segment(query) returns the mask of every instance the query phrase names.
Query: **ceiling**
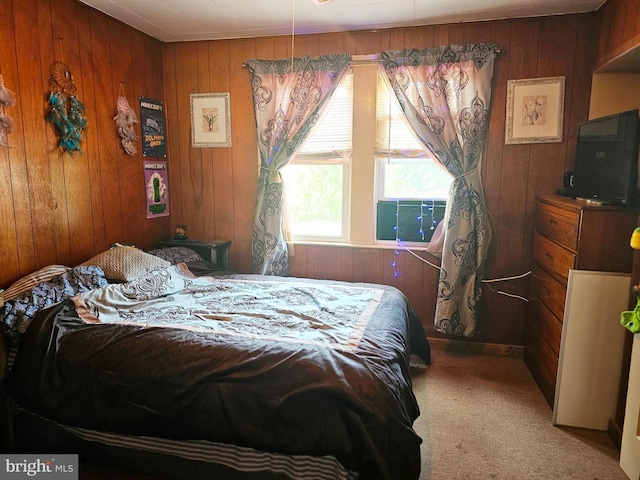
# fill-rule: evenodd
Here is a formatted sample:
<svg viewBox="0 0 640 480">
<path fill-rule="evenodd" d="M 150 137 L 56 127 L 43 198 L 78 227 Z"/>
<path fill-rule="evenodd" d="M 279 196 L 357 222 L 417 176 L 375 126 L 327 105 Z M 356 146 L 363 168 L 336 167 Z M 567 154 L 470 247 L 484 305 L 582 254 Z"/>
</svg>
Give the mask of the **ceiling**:
<svg viewBox="0 0 640 480">
<path fill-rule="evenodd" d="M 282 35 L 316 33 L 381 29 L 395 27 L 481 21 L 501 19 L 590 12 L 598 9 L 607 0 L 79 0 L 84 3 L 122 22 L 164 42 L 224 39 Z"/>
</svg>

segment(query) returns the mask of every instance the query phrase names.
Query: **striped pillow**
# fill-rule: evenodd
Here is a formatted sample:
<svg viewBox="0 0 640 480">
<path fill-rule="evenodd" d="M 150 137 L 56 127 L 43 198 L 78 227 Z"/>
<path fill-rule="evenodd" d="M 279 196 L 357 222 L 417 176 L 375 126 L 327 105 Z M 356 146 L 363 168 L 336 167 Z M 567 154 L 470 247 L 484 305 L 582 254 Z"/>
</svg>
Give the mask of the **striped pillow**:
<svg viewBox="0 0 640 480">
<path fill-rule="evenodd" d="M 3 295 L 4 301 L 9 301 L 14 299 L 43 282 L 47 282 L 53 277 L 64 273 L 71 269 L 71 267 L 60 265 L 48 265 L 30 274 L 23 277 L 15 282 L 5 290 Z"/>
</svg>

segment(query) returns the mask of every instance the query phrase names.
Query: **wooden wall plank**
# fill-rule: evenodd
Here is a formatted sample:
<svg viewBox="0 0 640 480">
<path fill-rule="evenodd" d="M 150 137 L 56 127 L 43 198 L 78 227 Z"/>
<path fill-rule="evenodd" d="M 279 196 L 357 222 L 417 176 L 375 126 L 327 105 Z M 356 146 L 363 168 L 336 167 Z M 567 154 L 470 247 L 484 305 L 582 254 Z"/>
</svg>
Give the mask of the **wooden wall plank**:
<svg viewBox="0 0 640 480">
<path fill-rule="evenodd" d="M 384 258 L 384 254 L 383 250 L 372 249 L 368 248 L 353 248 L 353 281 L 360 282 L 384 283 L 384 269 L 383 264 Z"/>
<path fill-rule="evenodd" d="M 251 91 L 249 75 L 246 69 L 242 67 L 242 63 L 249 59 L 256 58 L 256 39 L 242 39 L 229 43 L 229 80 L 232 91 L 231 96 L 232 139 L 233 145 L 231 154 L 233 163 L 232 192 L 234 219 L 233 247 L 230 252 L 230 261 L 232 266 L 239 271 L 246 272 L 251 272 L 251 242 L 253 229 L 258 173 L 257 136 L 253 111 L 253 102 L 251 94 L 245 94 Z"/>
<path fill-rule="evenodd" d="M 171 134 L 179 129 L 178 100 L 177 73 L 179 69 L 177 62 L 177 58 L 176 49 L 179 44 L 169 44 L 164 46 L 165 73 L 166 95 L 165 99 L 167 104 L 166 113 L 167 130 L 169 134 L 167 151 L 168 157 L 168 169 L 170 189 L 170 215 L 173 228 L 171 230 L 173 233 L 176 225 L 183 225 L 185 222 L 183 213 L 184 207 L 182 200 L 182 187 L 180 153 L 180 136 Z"/>
<path fill-rule="evenodd" d="M 181 201 L 183 205 L 183 221 L 189 231 L 191 238 L 203 225 L 197 221 L 202 206 L 201 167 L 200 149 L 191 148 L 191 132 L 190 93 L 198 93 L 198 69 L 197 42 L 187 42 L 177 45 L 176 50 L 176 72 L 177 104 L 172 108 L 176 108 L 178 115 L 178 123 L 172 130 L 171 135 L 178 139 L 178 150 L 180 161 Z"/>
<path fill-rule="evenodd" d="M 92 228 L 88 228 L 80 219 L 92 217 L 88 150 L 87 133 L 82 134 L 81 152 L 74 154 L 73 158 L 67 156 L 64 174 L 65 190 L 67 197 L 69 225 L 68 247 L 70 255 L 70 264 L 75 265 L 93 255 L 95 247 Z M 87 98 L 87 93 L 91 93 L 93 77 L 89 72 L 84 72 L 82 68 L 81 52 L 85 47 L 80 40 L 79 15 L 79 7 L 77 3 L 73 8 L 62 8 L 54 19 L 56 26 L 54 30 L 54 36 L 63 37 L 63 42 L 64 63 L 68 57 L 72 59 L 71 64 L 67 64 L 71 69 L 77 90 L 77 98 L 84 104 Z M 88 120 L 87 129 L 93 127 Z"/>
<path fill-rule="evenodd" d="M 392 50 L 400 50 L 410 45 L 414 46 L 413 48 L 423 49 L 433 47 L 434 45 L 434 26 L 422 26 L 420 27 L 416 27 L 393 31 L 389 48 Z"/>
<path fill-rule="evenodd" d="M 596 58 L 595 67 L 599 67 L 640 44 L 640 7 L 636 0 L 607 0 L 598 13 L 596 30 L 598 34 L 596 38 L 597 46 L 594 53 Z"/>
<path fill-rule="evenodd" d="M 132 155 L 124 154 L 124 149 L 120 144 L 119 148 L 124 160 L 136 167 L 132 177 L 136 185 L 136 198 L 132 199 L 136 205 L 136 211 L 145 213 L 144 215 L 138 214 L 136 221 L 137 227 L 135 238 L 132 243 L 139 246 L 156 246 L 154 240 L 147 245 L 147 239 L 159 236 L 164 239 L 168 236 L 166 232 L 169 224 L 168 217 L 146 218 L 146 189 L 144 170 L 143 146 L 141 136 L 139 96 L 148 98 L 163 99 L 163 92 L 158 92 L 153 81 L 153 62 L 148 58 L 147 37 L 139 32 L 132 30 L 129 35 L 131 55 L 131 75 L 126 79 L 119 81 L 124 81 L 123 85 L 118 85 L 118 97 L 123 93 L 139 122 L 133 125 L 134 132 L 138 138 L 134 143 L 138 154 Z M 162 56 L 157 59 L 160 66 L 160 74 L 162 74 Z M 156 228 L 161 225 L 166 226 L 161 231 Z M 165 111 L 165 126 L 166 124 L 166 109 Z M 166 160 L 166 158 L 161 158 L 157 160 Z M 115 140 L 120 143 L 119 137 Z M 169 211 L 171 214 L 171 208 L 169 204 Z M 167 154 L 169 149 L 167 144 Z"/>
<path fill-rule="evenodd" d="M 98 158 L 98 132 L 95 123 L 87 128 L 84 150 L 88 168 L 87 174 L 90 187 L 90 197 L 89 202 L 90 214 L 93 219 L 90 226 L 85 224 L 84 228 L 92 233 L 90 250 L 74 251 L 74 254 L 82 258 L 89 258 L 102 248 L 97 239 L 105 238 L 104 211 L 102 185 L 100 174 L 99 163 L 94 161 L 88 161 L 89 158 Z M 83 76 L 83 102 L 85 106 L 85 114 L 88 119 L 95 119 L 97 115 L 97 107 L 95 101 L 95 90 L 94 75 L 89 72 Z M 78 14 L 79 38 L 91 38 L 91 9 L 79 5 Z M 92 53 L 90 42 L 83 42 L 80 54 L 80 61 L 83 66 L 91 64 Z"/>
<path fill-rule="evenodd" d="M 114 138 L 113 115 L 97 115 L 94 121 L 98 134 L 98 147 L 104 211 L 105 238 L 98 244 L 99 250 L 108 248 L 111 243 L 120 242 L 129 242 L 124 237 L 123 217 L 121 213 L 123 209 L 119 170 L 117 160 L 117 150 L 119 146 Z M 94 11 L 91 16 L 92 27 L 91 46 L 94 68 L 95 103 L 98 108 L 110 107 L 108 111 L 113 112 L 113 92 L 118 90 L 113 85 L 113 79 L 111 74 L 112 52 L 109 47 L 111 40 L 109 19 Z M 115 51 L 113 55 L 117 58 Z"/>
<path fill-rule="evenodd" d="M 0 32 L 4 32 L 4 37 L 0 43 L 0 74 L 2 74 L 5 86 L 14 92 L 17 97 L 17 104 L 13 107 L 7 108 L 7 115 L 14 119 L 14 132 L 8 135 L 8 143 L 10 147 L 0 147 L 0 185 L 4 186 L 0 190 L 0 264 L 5 271 L 6 278 L 17 278 L 21 273 L 21 265 L 23 269 L 35 263 L 33 248 L 26 251 L 30 252 L 29 260 L 21 264 L 17 261 L 19 255 L 18 228 L 13 198 L 13 181 L 11 173 L 11 161 L 17 145 L 24 150 L 24 137 L 21 116 L 16 115 L 20 110 L 20 88 L 18 76 L 14 12 L 12 2 L 0 2 Z M 21 158 L 18 154 L 17 158 Z"/>
<path fill-rule="evenodd" d="M 233 238 L 233 184 L 229 180 L 233 175 L 233 166 L 231 152 L 231 148 L 214 148 L 211 167 L 213 191 L 214 196 L 212 200 L 212 211 L 206 213 L 215 215 L 213 222 L 209 216 L 207 223 L 212 227 L 205 232 L 206 238 Z M 222 41 L 209 44 L 209 57 L 211 64 L 211 90 L 217 92 L 230 92 L 230 77 L 229 72 L 230 68 L 229 41 Z M 232 130 L 234 123 L 234 118 L 231 118 Z M 246 69 L 242 70 L 248 75 Z"/>
<path fill-rule="evenodd" d="M 105 103 L 110 106 L 113 113 L 110 117 L 103 117 L 103 123 L 105 130 L 104 142 L 108 142 L 110 151 L 114 153 L 111 162 L 117 167 L 119 190 L 119 204 L 136 208 L 123 208 L 120 218 L 122 226 L 122 237 L 129 239 L 128 243 L 141 246 L 142 240 L 142 218 L 140 213 L 145 207 L 140 203 L 144 197 L 142 184 L 139 180 L 142 174 L 142 170 L 134 159 L 123 150 L 113 117 L 115 113 L 115 106 L 121 87 L 126 91 L 125 85 L 134 86 L 132 56 L 131 31 L 119 22 L 111 21 L 109 25 L 110 46 L 117 55 L 110 55 L 110 76 L 109 89 L 105 91 Z"/>
<path fill-rule="evenodd" d="M 26 162 L 25 177 L 19 179 L 20 185 L 14 189 L 15 208 L 19 215 L 18 222 L 25 230 L 19 230 L 23 236 L 18 238 L 21 262 L 27 245 L 34 249 L 35 265 L 29 263 L 29 267 L 45 265 L 60 253 L 64 261 L 69 259 L 68 250 L 64 249 L 69 237 L 66 233 L 66 202 L 62 178 L 64 173 L 59 160 L 51 163 L 47 161 L 47 155 L 55 146 L 55 142 L 51 143 L 42 134 L 43 129 L 47 132 L 52 126 L 43 124 L 45 103 L 48 98 L 49 63 L 42 62 L 34 62 L 31 57 L 31 52 L 35 51 L 39 53 L 38 58 L 53 61 L 51 13 L 49 4 L 38 5 L 37 8 L 25 13 L 22 9 L 13 9 L 16 20 L 16 33 L 30 30 L 32 25 L 45 23 L 43 19 L 48 20 L 48 26 L 43 24 L 38 36 L 16 39 L 18 68 L 20 76 L 20 101 L 22 108 L 24 132 L 25 139 L 34 139 L 25 141 L 21 161 Z M 35 88 L 23 89 L 22 85 L 29 78 L 35 80 Z M 29 188 L 31 183 L 41 186 L 37 189 Z M 18 204 L 26 201 L 30 204 L 26 207 Z M 22 216 L 28 214 L 32 217 L 28 221 Z M 18 180 L 15 175 L 19 172 L 15 171 L 13 179 Z M 47 39 L 48 45 L 43 42 L 43 38 Z M 46 246 L 39 243 L 46 240 Z"/>
<path fill-rule="evenodd" d="M 205 225 L 215 226 L 215 210 L 209 210 L 214 207 L 213 202 L 214 197 L 213 193 L 208 185 L 212 185 L 212 170 L 213 148 L 193 148 L 192 155 L 191 183 L 194 193 L 196 202 L 194 211 L 197 215 L 195 225 L 199 231 L 207 232 L 211 228 Z M 210 86 L 211 72 L 210 74 L 211 63 L 209 57 L 209 49 L 207 44 L 201 43 L 196 44 L 197 68 L 197 86 L 193 93 L 207 93 L 212 92 Z M 214 238 L 208 236 L 205 238 Z"/>
<path fill-rule="evenodd" d="M 612 59 L 623 53 L 622 47 L 625 40 L 625 31 L 624 27 L 626 19 L 626 14 L 631 12 L 630 6 L 634 3 L 638 3 L 634 0 L 619 0 L 615 3 L 614 8 L 617 12 L 613 19 L 610 31 L 610 49 L 609 54 Z"/>
<path fill-rule="evenodd" d="M 313 278 L 321 278 L 321 265 L 319 255 L 320 250 L 324 251 L 324 248 L 320 249 L 317 245 L 307 245 L 305 249 L 305 267 L 307 276 Z"/>
<path fill-rule="evenodd" d="M 625 9 L 628 13 L 624 16 L 624 24 L 622 36 L 621 52 L 625 52 L 631 49 L 634 45 L 635 39 L 636 27 L 640 13 L 640 7 L 637 1 L 633 0 L 626 0 Z"/>
</svg>

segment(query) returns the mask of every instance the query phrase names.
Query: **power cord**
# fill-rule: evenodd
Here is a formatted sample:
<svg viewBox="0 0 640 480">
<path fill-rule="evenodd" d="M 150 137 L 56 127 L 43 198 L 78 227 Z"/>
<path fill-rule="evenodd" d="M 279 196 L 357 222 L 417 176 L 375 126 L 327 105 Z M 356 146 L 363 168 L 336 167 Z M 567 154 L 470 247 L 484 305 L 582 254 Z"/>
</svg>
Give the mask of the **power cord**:
<svg viewBox="0 0 640 480">
<path fill-rule="evenodd" d="M 492 283 L 515 280 L 527 277 L 531 274 L 531 270 L 522 274 L 513 276 L 499 278 L 493 279 L 483 279 L 482 283 L 488 284 Z M 420 256 L 404 245 L 398 241 L 397 243 L 399 247 L 406 251 L 417 258 L 421 261 L 436 269 L 440 270 L 442 268 L 440 266 L 435 264 Z M 492 292 L 514 298 L 529 302 L 528 298 L 506 292 L 489 287 Z"/>
</svg>

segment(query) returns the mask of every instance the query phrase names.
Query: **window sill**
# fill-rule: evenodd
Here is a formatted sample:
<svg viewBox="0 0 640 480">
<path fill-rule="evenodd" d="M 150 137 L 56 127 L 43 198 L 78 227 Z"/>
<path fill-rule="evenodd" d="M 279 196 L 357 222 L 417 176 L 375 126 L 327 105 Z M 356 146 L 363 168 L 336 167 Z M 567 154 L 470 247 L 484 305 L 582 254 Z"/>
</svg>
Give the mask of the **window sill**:
<svg viewBox="0 0 640 480">
<path fill-rule="evenodd" d="M 341 242 L 302 241 L 292 241 L 287 243 L 294 246 L 306 246 L 335 247 L 344 248 L 371 249 L 393 250 L 406 249 L 414 251 L 426 251 L 427 253 L 429 243 L 418 243 L 405 242 L 400 245 L 394 242 L 388 242 L 372 244 L 364 244 L 360 245 Z M 428 252 L 435 257 L 440 257 L 439 252 Z"/>
</svg>

